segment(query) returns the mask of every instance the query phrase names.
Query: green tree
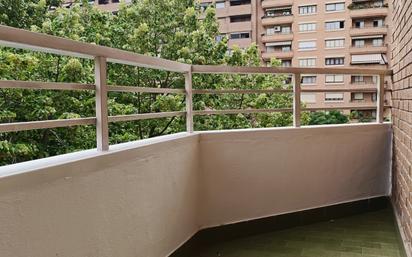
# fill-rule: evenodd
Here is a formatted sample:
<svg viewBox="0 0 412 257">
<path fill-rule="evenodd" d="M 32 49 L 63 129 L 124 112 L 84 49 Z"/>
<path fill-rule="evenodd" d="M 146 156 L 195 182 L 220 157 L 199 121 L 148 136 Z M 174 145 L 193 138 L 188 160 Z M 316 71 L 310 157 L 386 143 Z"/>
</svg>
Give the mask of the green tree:
<svg viewBox="0 0 412 257">
<path fill-rule="evenodd" d="M 333 110 L 334 111 L 325 112 L 321 111 L 315 112 L 311 112 L 309 115 L 308 125 L 316 125 L 335 124 L 341 124 L 348 123 L 349 121 L 349 117 L 343 114 L 339 111 Z"/>
<path fill-rule="evenodd" d="M 63 37 L 132 51 L 143 54 L 194 64 L 220 64 L 250 66 L 260 66 L 258 46 L 254 45 L 244 51 L 236 48 L 228 55 L 227 38 L 217 43 L 215 39 L 219 34 L 214 8 L 207 9 L 204 20 L 199 19 L 199 9 L 193 1 L 172 0 L 166 1 L 140 0 L 129 6 L 123 5 L 117 15 L 101 11 L 87 4 L 76 4 L 70 8 L 58 8 L 54 11 L 48 11 L 49 2 L 31 0 L 33 1 L 2 1 L 0 11 L 1 23 L 12 26 Z M 0 122 L 20 122 L 24 121 L 89 117 L 95 115 L 95 106 L 94 92 L 81 91 L 11 90 L 0 90 Z M 5 164 L 38 158 L 95 147 L 95 126 L 78 126 L 70 128 L 49 129 L 0 134 L 0 164 Z M 4 48 L 0 48 L 0 79 L 64 82 L 93 83 L 93 62 L 89 60 Z M 110 115 L 123 115 L 141 113 L 184 110 L 184 95 L 166 94 L 110 93 L 108 106 Z M 108 70 L 108 84 L 117 85 L 166 88 L 184 88 L 184 79 L 181 74 L 109 63 Z M 292 99 L 290 94 L 262 94 L 246 95 L 197 95 L 194 99 L 195 109 L 281 108 L 291 107 Z M 110 124 L 110 144 L 146 138 L 185 130 L 185 121 L 181 117 Z M 196 130 L 228 128 L 283 126 L 292 124 L 292 116 L 288 113 L 233 115 L 220 115 L 196 118 Z M 194 80 L 194 87 L 211 89 L 248 88 L 265 89 L 282 87 L 285 76 L 259 75 L 195 75 Z M 275 60 L 272 65 L 280 65 Z"/>
</svg>

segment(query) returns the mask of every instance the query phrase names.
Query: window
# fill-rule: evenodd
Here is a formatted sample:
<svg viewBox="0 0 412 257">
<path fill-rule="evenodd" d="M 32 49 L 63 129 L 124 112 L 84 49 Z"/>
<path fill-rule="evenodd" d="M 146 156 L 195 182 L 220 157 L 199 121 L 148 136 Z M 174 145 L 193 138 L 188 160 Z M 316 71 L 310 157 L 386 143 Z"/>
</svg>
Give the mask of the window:
<svg viewBox="0 0 412 257">
<path fill-rule="evenodd" d="M 365 26 L 365 22 L 362 20 L 357 20 L 354 22 L 355 28 L 364 28 Z"/>
<path fill-rule="evenodd" d="M 329 40 L 325 40 L 325 44 L 326 48 L 343 48 L 345 43 L 345 39 L 327 39 Z"/>
<path fill-rule="evenodd" d="M 344 65 L 344 57 L 333 57 L 331 58 L 325 58 L 325 65 L 329 66 L 334 65 Z"/>
<path fill-rule="evenodd" d="M 343 83 L 344 81 L 344 75 L 338 74 L 327 74 L 329 75 L 325 75 L 325 83 Z"/>
<path fill-rule="evenodd" d="M 334 21 L 330 22 L 326 22 L 325 24 L 325 28 L 327 31 L 343 29 L 344 27 L 344 21 Z"/>
<path fill-rule="evenodd" d="M 216 9 L 221 9 L 225 8 L 225 2 L 216 2 Z"/>
<path fill-rule="evenodd" d="M 344 94 L 342 93 L 325 93 L 325 101 L 343 101 L 344 98 Z"/>
<path fill-rule="evenodd" d="M 291 65 L 291 60 L 281 60 L 281 67 L 290 67 Z"/>
<path fill-rule="evenodd" d="M 313 75 L 306 75 L 302 76 L 301 80 L 301 84 L 316 84 L 316 79 L 317 77 Z"/>
<path fill-rule="evenodd" d="M 98 4 L 100 5 L 101 4 L 109 4 L 109 0 L 98 0 Z"/>
<path fill-rule="evenodd" d="M 373 27 L 383 27 L 384 25 L 383 19 L 377 19 L 373 21 Z"/>
<path fill-rule="evenodd" d="M 299 14 L 303 15 L 308 14 L 315 14 L 317 11 L 317 6 L 315 5 L 308 5 L 306 6 L 299 6 Z"/>
<path fill-rule="evenodd" d="M 311 50 L 315 50 L 316 48 L 316 41 L 302 41 L 298 43 L 298 46 L 299 50 L 306 51 Z"/>
<path fill-rule="evenodd" d="M 282 46 L 281 51 L 284 52 L 290 52 L 291 50 L 291 46 L 289 45 L 287 46 Z"/>
<path fill-rule="evenodd" d="M 354 76 L 353 79 L 354 83 L 358 83 L 359 84 L 364 83 L 364 76 L 357 75 L 359 76 Z"/>
<path fill-rule="evenodd" d="M 341 3 L 334 3 L 326 4 L 326 12 L 340 11 L 344 11 L 345 9 L 345 3 L 343 2 Z"/>
<path fill-rule="evenodd" d="M 200 8 L 201 12 L 205 12 L 208 7 L 210 4 L 211 3 L 200 3 Z"/>
<path fill-rule="evenodd" d="M 266 29 L 266 31 L 267 35 L 284 34 L 290 34 L 291 32 L 291 27 L 287 26 L 277 26 L 270 28 L 270 27 Z"/>
<path fill-rule="evenodd" d="M 219 42 L 223 40 L 226 36 L 225 34 L 219 34 L 221 35 L 217 35 L 215 39 L 216 42 Z"/>
<path fill-rule="evenodd" d="M 365 40 L 354 40 L 354 46 L 358 48 L 360 48 L 364 47 L 365 43 Z"/>
<path fill-rule="evenodd" d="M 302 23 L 304 24 L 299 24 L 299 32 L 305 32 L 316 31 L 316 23 Z"/>
<path fill-rule="evenodd" d="M 251 4 L 251 0 L 231 0 L 230 3 L 231 7 L 232 6 L 244 5 Z"/>
<path fill-rule="evenodd" d="M 231 33 L 230 35 L 230 39 L 239 39 L 250 38 L 250 33 L 248 32 L 240 32 L 236 33 Z"/>
<path fill-rule="evenodd" d="M 239 15 L 237 16 L 231 16 L 230 18 L 230 22 L 233 23 L 240 22 L 244 22 L 251 21 L 251 15 Z"/>
<path fill-rule="evenodd" d="M 299 66 L 302 67 L 312 67 L 316 65 L 316 58 L 306 58 L 304 59 L 299 59 Z"/>
<path fill-rule="evenodd" d="M 372 43 L 374 47 L 379 47 L 383 46 L 383 39 L 379 38 L 378 39 L 374 39 L 373 38 Z"/>
<path fill-rule="evenodd" d="M 302 93 L 301 96 L 301 102 L 306 103 L 316 103 L 316 96 L 317 95 L 313 94 Z"/>
<path fill-rule="evenodd" d="M 363 100 L 364 98 L 364 94 L 362 93 L 353 93 L 353 100 Z"/>
</svg>

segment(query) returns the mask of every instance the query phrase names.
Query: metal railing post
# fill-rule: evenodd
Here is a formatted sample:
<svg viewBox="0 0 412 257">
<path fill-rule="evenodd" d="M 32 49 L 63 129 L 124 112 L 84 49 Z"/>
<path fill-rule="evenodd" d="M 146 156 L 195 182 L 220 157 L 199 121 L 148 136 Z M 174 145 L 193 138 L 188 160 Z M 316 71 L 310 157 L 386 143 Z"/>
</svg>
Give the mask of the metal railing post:
<svg viewBox="0 0 412 257">
<path fill-rule="evenodd" d="M 185 84 L 186 98 L 185 96 L 186 102 L 186 131 L 191 134 L 194 130 L 193 119 L 193 101 L 192 82 L 192 72 L 190 69 L 190 71 L 184 74 L 185 78 Z"/>
<path fill-rule="evenodd" d="M 300 127 L 301 125 L 301 75 L 300 73 L 296 73 L 294 74 L 293 75 L 293 94 L 294 92 L 293 99 L 293 126 L 296 127 Z"/>
<path fill-rule="evenodd" d="M 108 151 L 109 149 L 108 119 L 107 96 L 107 62 L 106 58 L 102 57 L 95 57 L 95 75 L 96 97 L 96 133 L 97 151 Z"/>
<path fill-rule="evenodd" d="M 376 122 L 381 123 L 383 123 L 384 119 L 384 108 L 385 102 L 384 104 L 385 98 L 385 75 L 381 74 L 382 75 L 379 75 L 377 83 L 377 109 Z"/>
</svg>

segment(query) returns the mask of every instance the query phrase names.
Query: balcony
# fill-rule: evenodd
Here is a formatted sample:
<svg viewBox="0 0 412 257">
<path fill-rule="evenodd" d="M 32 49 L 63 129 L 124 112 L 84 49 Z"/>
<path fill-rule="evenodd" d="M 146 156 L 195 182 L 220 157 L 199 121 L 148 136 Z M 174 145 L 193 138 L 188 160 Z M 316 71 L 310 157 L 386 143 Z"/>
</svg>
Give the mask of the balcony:
<svg viewBox="0 0 412 257">
<path fill-rule="evenodd" d="M 361 36 L 380 35 L 386 35 L 388 30 L 388 27 L 386 26 L 375 27 L 371 26 L 366 26 L 362 28 L 358 28 L 352 27 L 350 30 L 350 36 L 354 37 L 355 36 Z"/>
<path fill-rule="evenodd" d="M 350 47 L 350 53 L 353 54 L 367 54 L 372 53 L 370 54 L 377 53 L 387 53 L 388 49 L 387 45 L 383 46 L 377 46 L 367 45 L 363 47 L 353 47 L 355 46 Z"/>
<path fill-rule="evenodd" d="M 380 17 L 384 17 L 388 16 L 388 12 L 389 12 L 387 7 L 378 7 L 376 8 L 368 8 L 352 9 L 350 10 L 350 14 L 351 18 L 365 18 Z"/>
<path fill-rule="evenodd" d="M 95 126 L 97 148 L 43 159 L 0 167 L 0 254 L 6 257 L 91 256 L 152 257 L 175 256 L 217 256 L 224 247 L 225 256 L 286 256 L 319 256 L 319 252 L 336 256 L 378 253 L 382 256 L 399 256 L 401 252 L 387 198 L 390 194 L 392 146 L 392 124 L 384 122 L 384 78 L 391 72 L 386 70 L 338 68 L 287 68 L 192 65 L 8 27 L 0 26 L 0 45 L 9 47 L 76 57 L 94 61 L 95 78 L 92 84 L 21 81 L 0 81 L 0 89 L 51 90 L 88 90 L 94 92 L 96 113 L 93 117 L 13 123 L 0 123 L 0 133 L 84 125 Z M 316 91 L 300 88 L 301 74 L 379 75 L 379 85 L 375 90 L 378 96 L 375 105 L 361 105 L 358 109 L 376 109 L 377 117 L 375 123 L 322 126 L 301 126 L 301 114 L 319 109 L 300 105 L 301 93 Z M 108 92 L 179 94 L 186 103 L 183 111 L 108 116 Z M 292 94 L 294 100 L 290 108 L 255 109 L 197 110 L 193 108 L 193 96 L 203 94 Z M 197 89 L 193 87 L 192 74 L 292 74 L 296 83 L 290 88 L 248 89 Z M 290 113 L 294 126 L 281 128 L 204 131 L 194 131 L 194 116 L 253 114 L 260 113 Z M 167 117 L 185 117 L 186 132 L 114 145 L 109 145 L 109 123 L 149 120 Z M 107 62 L 182 74 L 182 89 L 112 85 L 108 85 Z M 205 245 L 205 240 L 211 239 L 221 243 L 225 234 L 230 237 L 242 235 L 244 241 L 227 241 L 225 245 Z M 201 242 L 202 249 L 188 247 L 196 253 L 182 254 L 192 242 Z M 338 105 L 322 110 L 351 110 L 353 105 Z M 324 92 L 352 92 L 347 89 L 325 88 Z M 247 242 L 256 243 L 251 249 Z M 252 238 L 257 233 L 263 237 Z M 269 230 L 272 234 L 260 234 Z M 278 248 L 266 248 L 267 244 Z"/>
<path fill-rule="evenodd" d="M 292 6 L 293 4 L 293 0 L 266 0 L 262 1 L 262 8 L 264 9 L 277 7 Z"/>
<path fill-rule="evenodd" d="M 293 58 L 293 51 L 275 51 L 273 52 L 266 52 L 262 53 L 262 58 L 266 60 L 269 60 L 273 58 L 280 59 L 289 59 Z"/>
<path fill-rule="evenodd" d="M 262 25 L 265 26 L 273 25 L 288 24 L 293 23 L 293 15 L 279 15 L 281 16 L 277 16 L 271 17 L 273 16 L 267 16 L 262 18 Z"/>
<path fill-rule="evenodd" d="M 271 42 L 284 41 L 292 41 L 293 39 L 293 33 L 289 32 L 291 33 L 277 33 L 270 35 L 263 35 L 262 38 L 262 42 L 265 43 Z"/>
</svg>

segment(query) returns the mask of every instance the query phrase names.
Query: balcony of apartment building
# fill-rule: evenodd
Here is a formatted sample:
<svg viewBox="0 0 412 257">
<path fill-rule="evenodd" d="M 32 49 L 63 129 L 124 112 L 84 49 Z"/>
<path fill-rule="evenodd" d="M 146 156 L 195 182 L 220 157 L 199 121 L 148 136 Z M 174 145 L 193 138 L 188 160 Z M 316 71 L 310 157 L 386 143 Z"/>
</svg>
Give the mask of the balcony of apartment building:
<svg viewBox="0 0 412 257">
<path fill-rule="evenodd" d="M 293 33 L 291 27 L 293 26 L 290 24 L 284 24 L 282 25 L 275 26 L 271 26 L 265 27 L 266 31 L 262 36 L 262 42 L 264 43 L 282 41 L 292 41 L 293 39 Z"/>
<path fill-rule="evenodd" d="M 220 31 L 225 32 L 232 33 L 230 32 L 248 31 L 252 31 L 252 27 L 251 14 L 247 14 L 245 15 L 237 15 L 231 16 L 230 15 L 228 24 L 226 21 L 226 28 L 223 30 Z"/>
<path fill-rule="evenodd" d="M 383 80 L 392 73 L 387 70 L 339 68 L 305 68 L 247 67 L 192 65 L 8 27 L 0 26 L 0 45 L 80 58 L 94 62 L 95 81 L 89 84 L 24 81 L 0 81 L 0 89 L 49 90 L 89 90 L 95 97 L 95 116 L 82 118 L 6 123 L 0 123 L 0 133 L 86 125 L 95 127 L 96 149 L 83 151 L 0 167 L 0 254 L 5 257 L 31 256 L 36 257 L 61 256 L 79 257 L 90 256 L 154 257 L 173 256 L 243 256 L 247 257 L 266 256 L 358 256 L 372 254 L 388 257 L 401 255 L 402 251 L 388 199 L 391 190 L 392 124 L 384 121 Z M 322 93 L 329 106 L 313 107 L 302 105 L 301 96 L 308 93 L 320 92 L 301 87 L 302 74 L 334 74 L 378 76 L 376 103 L 355 108 L 376 108 L 376 119 L 373 123 L 320 126 L 302 126 L 303 113 L 318 110 L 351 110 L 354 105 L 343 102 L 342 92 L 351 93 L 346 88 L 325 88 Z M 185 104 L 180 111 L 108 116 L 108 92 L 164 94 L 180 94 Z M 185 122 L 185 132 L 114 145 L 110 145 L 109 123 L 137 121 L 180 116 Z M 290 94 L 292 100 L 288 108 L 257 109 L 194 109 L 194 96 L 204 94 L 218 95 L 231 94 Z M 247 115 L 269 113 L 288 114 L 292 126 L 281 128 L 199 131 L 195 130 L 195 117 L 217 115 Z M 218 89 L 196 88 L 193 76 L 202 74 L 225 75 L 243 74 L 248 76 L 290 74 L 293 78 L 293 86 L 284 88 L 244 89 Z M 107 70 L 108 62 L 141 68 L 181 75 L 181 88 L 173 88 L 108 85 Z"/>
<path fill-rule="evenodd" d="M 265 52 L 262 53 L 262 58 L 265 60 L 269 60 L 273 58 L 280 59 L 289 59 L 293 58 L 292 43 L 292 41 L 281 41 L 283 42 L 279 42 L 265 43 L 265 48 L 266 46 Z"/>
<path fill-rule="evenodd" d="M 370 36 L 352 37 L 352 44 L 350 48 L 350 53 L 353 54 L 386 54 L 388 50 L 388 46 L 385 42 L 385 39 L 383 35 L 379 35 L 377 36 Z"/>
<path fill-rule="evenodd" d="M 353 18 L 372 17 L 381 16 L 385 17 L 387 16 L 389 11 L 388 8 L 388 3 L 382 0 L 360 0 L 356 1 L 354 0 L 351 5 L 347 6 L 350 10 L 350 16 Z"/>
<path fill-rule="evenodd" d="M 262 25 L 264 26 L 277 25 L 285 24 L 289 24 L 293 23 L 293 21 L 292 6 L 287 6 L 285 7 L 281 7 L 275 8 L 265 9 L 265 13 L 263 17 L 262 18 Z"/>
<path fill-rule="evenodd" d="M 261 4 L 263 9 L 274 8 L 282 7 L 287 6 L 292 6 L 293 4 L 293 0 L 262 0 L 262 2 Z"/>
<path fill-rule="evenodd" d="M 384 23 L 384 18 L 380 17 L 374 17 L 376 18 L 368 19 L 359 19 L 353 20 L 351 29 L 350 30 L 350 35 L 351 37 L 362 36 L 371 36 L 375 35 L 377 36 L 386 35 L 388 32 L 388 26 Z"/>
</svg>

